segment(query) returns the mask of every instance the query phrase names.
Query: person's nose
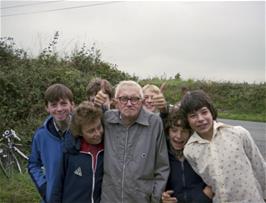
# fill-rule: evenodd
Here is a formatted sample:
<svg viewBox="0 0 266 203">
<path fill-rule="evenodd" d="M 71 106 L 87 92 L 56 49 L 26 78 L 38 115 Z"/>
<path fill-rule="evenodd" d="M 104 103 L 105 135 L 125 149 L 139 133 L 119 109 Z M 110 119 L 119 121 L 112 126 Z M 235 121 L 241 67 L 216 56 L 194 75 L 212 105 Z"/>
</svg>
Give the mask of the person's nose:
<svg viewBox="0 0 266 203">
<path fill-rule="evenodd" d="M 178 130 L 175 134 L 176 139 L 181 139 L 182 136 L 181 131 Z"/>
<path fill-rule="evenodd" d="M 151 103 L 152 101 L 152 97 L 149 96 L 147 99 L 147 102 Z"/>
<path fill-rule="evenodd" d="M 95 138 L 101 136 L 101 129 L 95 129 L 93 133 L 93 137 Z"/>
<path fill-rule="evenodd" d="M 99 137 L 101 134 L 101 129 L 96 129 L 95 128 L 94 137 Z"/>
<path fill-rule="evenodd" d="M 132 106 L 132 103 L 130 99 L 128 99 L 126 105 L 128 106 Z"/>
<path fill-rule="evenodd" d="M 197 115 L 197 120 L 200 121 L 201 121 L 205 118 L 200 114 Z"/>
<path fill-rule="evenodd" d="M 61 111 L 63 108 L 63 106 L 61 105 L 57 105 L 56 109 L 57 111 Z"/>
</svg>

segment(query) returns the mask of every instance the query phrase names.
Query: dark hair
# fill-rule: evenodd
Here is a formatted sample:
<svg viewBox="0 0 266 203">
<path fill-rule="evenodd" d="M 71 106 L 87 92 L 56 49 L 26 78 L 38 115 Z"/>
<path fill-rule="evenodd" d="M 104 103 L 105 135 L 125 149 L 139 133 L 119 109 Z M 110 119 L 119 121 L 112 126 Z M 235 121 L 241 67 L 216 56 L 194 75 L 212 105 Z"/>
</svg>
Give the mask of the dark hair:
<svg viewBox="0 0 266 203">
<path fill-rule="evenodd" d="M 86 101 L 84 101 L 78 105 L 79 106 L 75 108 L 73 113 L 70 125 L 70 130 L 74 137 L 76 137 L 81 136 L 82 126 L 97 121 L 97 119 L 101 119 L 102 115 L 102 110 L 94 105 L 92 102 Z"/>
<path fill-rule="evenodd" d="M 48 102 L 56 102 L 60 100 L 61 99 L 67 99 L 71 102 L 73 102 L 73 94 L 71 90 L 66 86 L 63 84 L 57 84 L 59 83 L 51 85 L 47 88 L 44 94 L 45 105 L 47 106 L 48 104 Z"/>
<path fill-rule="evenodd" d="M 189 130 L 190 136 L 193 133 L 191 129 L 187 127 L 182 125 L 183 124 L 182 121 L 181 112 L 179 108 L 177 107 L 173 107 L 175 108 L 172 108 L 167 116 L 167 117 L 164 122 L 164 129 L 165 135 L 169 135 L 169 129 L 177 126 L 178 128 L 179 126 L 185 129 Z M 180 124 L 179 122 L 180 120 Z"/>
<path fill-rule="evenodd" d="M 87 86 L 86 91 L 87 95 L 87 99 L 90 100 L 90 96 L 94 96 L 101 90 L 102 86 L 103 86 L 105 93 L 108 94 L 110 99 L 113 98 L 114 93 L 113 90 L 112 86 L 109 81 L 108 81 L 104 79 L 98 78 L 94 78 L 96 79 L 91 80 Z"/>
<path fill-rule="evenodd" d="M 183 97 L 181 101 L 181 104 L 180 109 L 183 125 L 188 128 L 190 128 L 187 117 L 189 113 L 192 113 L 202 108 L 203 107 L 207 107 L 211 113 L 214 121 L 217 117 L 217 112 L 213 105 L 213 103 L 208 95 L 202 90 L 195 90 L 193 91 L 188 91 Z"/>
</svg>

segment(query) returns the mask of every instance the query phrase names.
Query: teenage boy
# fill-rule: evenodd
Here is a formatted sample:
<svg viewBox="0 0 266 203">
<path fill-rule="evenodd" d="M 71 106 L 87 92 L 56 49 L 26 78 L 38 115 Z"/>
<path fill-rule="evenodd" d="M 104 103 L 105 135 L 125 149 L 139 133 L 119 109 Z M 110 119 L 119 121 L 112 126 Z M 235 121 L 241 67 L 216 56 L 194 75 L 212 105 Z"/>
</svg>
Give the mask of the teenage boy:
<svg viewBox="0 0 266 203">
<path fill-rule="evenodd" d="M 52 192 L 57 171 L 61 162 L 62 157 L 63 153 L 63 142 L 66 131 L 68 131 L 72 111 L 74 106 L 73 95 L 72 91 L 69 88 L 62 84 L 53 84 L 47 88 L 44 95 L 46 110 L 50 114 L 41 127 L 37 129 L 33 137 L 32 141 L 32 145 L 31 152 L 28 163 L 28 171 L 40 194 L 42 198 L 42 202 L 50 202 L 50 197 Z"/>
<path fill-rule="evenodd" d="M 181 115 L 183 120 L 183 124 L 188 128 L 194 131 L 184 148 L 184 155 L 194 170 L 212 190 L 214 192 L 213 203 L 219 203 L 223 202 L 232 203 L 264 203 L 266 198 L 266 163 L 249 132 L 241 126 L 232 126 L 216 121 L 217 117 L 217 111 L 210 97 L 202 90 L 195 90 L 186 93 L 182 99 L 181 104 Z"/>
</svg>

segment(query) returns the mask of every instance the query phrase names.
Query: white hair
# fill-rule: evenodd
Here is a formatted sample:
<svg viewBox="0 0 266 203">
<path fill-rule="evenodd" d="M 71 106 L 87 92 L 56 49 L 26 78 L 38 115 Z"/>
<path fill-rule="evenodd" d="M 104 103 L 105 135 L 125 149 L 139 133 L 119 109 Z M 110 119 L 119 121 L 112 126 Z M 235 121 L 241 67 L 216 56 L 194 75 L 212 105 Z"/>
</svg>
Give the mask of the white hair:
<svg viewBox="0 0 266 203">
<path fill-rule="evenodd" d="M 142 100 L 143 98 L 143 93 L 142 88 L 137 82 L 130 80 L 125 81 L 127 80 L 123 81 L 120 81 L 118 85 L 116 86 L 115 91 L 115 98 L 117 98 L 119 92 L 122 88 L 127 87 L 136 87 L 139 91 L 139 93 Z"/>
</svg>

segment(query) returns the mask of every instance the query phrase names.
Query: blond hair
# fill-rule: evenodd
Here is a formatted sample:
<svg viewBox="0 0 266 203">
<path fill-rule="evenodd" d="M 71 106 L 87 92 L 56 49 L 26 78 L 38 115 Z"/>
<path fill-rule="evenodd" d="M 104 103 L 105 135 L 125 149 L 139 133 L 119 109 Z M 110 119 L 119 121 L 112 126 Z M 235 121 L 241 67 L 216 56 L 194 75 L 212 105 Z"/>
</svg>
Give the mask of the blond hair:
<svg viewBox="0 0 266 203">
<path fill-rule="evenodd" d="M 161 92 L 161 90 L 155 85 L 151 84 L 147 84 L 142 88 L 143 92 L 148 91 L 150 91 L 156 94 L 160 94 Z"/>
</svg>

